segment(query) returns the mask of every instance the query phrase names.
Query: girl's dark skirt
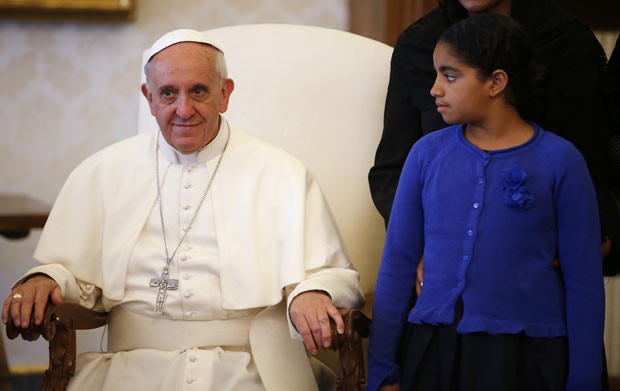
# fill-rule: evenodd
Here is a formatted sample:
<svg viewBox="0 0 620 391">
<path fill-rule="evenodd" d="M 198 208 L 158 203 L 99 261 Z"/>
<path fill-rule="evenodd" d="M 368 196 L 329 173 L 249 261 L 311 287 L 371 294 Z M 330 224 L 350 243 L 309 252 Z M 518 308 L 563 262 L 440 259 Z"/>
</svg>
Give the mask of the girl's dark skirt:
<svg viewBox="0 0 620 391">
<path fill-rule="evenodd" d="M 476 333 L 460 334 L 456 332 L 456 321 L 454 325 L 444 326 L 420 325 L 408 324 L 403 361 L 401 391 L 510 391 L 565 390 L 568 366 L 568 350 L 566 337 L 548 338 L 530 338 L 523 333 L 517 334 L 500 334 L 494 335 L 480 332 Z"/>
</svg>

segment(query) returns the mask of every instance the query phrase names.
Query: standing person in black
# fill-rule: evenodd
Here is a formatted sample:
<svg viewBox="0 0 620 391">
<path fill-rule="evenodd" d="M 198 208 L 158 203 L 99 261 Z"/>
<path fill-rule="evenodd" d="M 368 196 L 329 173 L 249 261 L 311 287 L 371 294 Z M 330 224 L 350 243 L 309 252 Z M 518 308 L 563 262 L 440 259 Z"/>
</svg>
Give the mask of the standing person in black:
<svg viewBox="0 0 620 391">
<path fill-rule="evenodd" d="M 612 105 L 612 109 L 614 113 L 615 127 L 615 134 L 620 133 L 620 36 L 618 36 L 616 42 L 615 46 L 610 57 L 608 65 L 608 72 L 614 86 Z"/>
<path fill-rule="evenodd" d="M 439 36 L 449 26 L 473 13 L 488 12 L 506 13 L 526 28 L 538 51 L 538 62 L 544 66 L 545 80 L 541 102 L 536 102 L 529 117 L 544 127 L 571 141 L 585 157 L 597 191 L 601 223 L 604 275 L 614 275 L 620 271 L 620 216 L 610 189 L 611 167 L 609 156 L 609 142 L 612 123 L 604 74 L 607 60 L 601 45 L 588 27 L 562 9 L 556 0 L 439 0 L 439 6 L 404 30 L 399 37 L 392 56 L 390 78 L 385 108 L 383 135 L 376 151 L 375 162 L 368 175 L 372 199 L 387 225 L 396 188 L 405 159 L 412 145 L 423 135 L 447 126 L 437 112 L 434 101 L 429 92 L 435 76 L 432 61 L 432 53 Z"/>
<path fill-rule="evenodd" d="M 612 87 L 610 103 L 613 114 L 614 120 L 613 132 L 611 146 L 611 158 L 614 176 L 614 181 L 613 190 L 617 200 L 620 199 L 620 35 L 616 41 L 615 46 L 609 60 L 608 67 L 608 82 Z"/>
</svg>

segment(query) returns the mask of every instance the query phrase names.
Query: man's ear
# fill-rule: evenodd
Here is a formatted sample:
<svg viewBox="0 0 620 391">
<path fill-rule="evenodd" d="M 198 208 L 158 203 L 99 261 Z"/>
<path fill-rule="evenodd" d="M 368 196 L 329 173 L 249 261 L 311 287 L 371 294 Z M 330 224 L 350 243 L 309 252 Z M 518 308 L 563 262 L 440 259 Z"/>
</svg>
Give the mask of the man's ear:
<svg viewBox="0 0 620 391">
<path fill-rule="evenodd" d="M 147 102 L 149 106 L 150 111 L 154 116 L 153 108 L 153 104 L 152 95 L 148 88 L 147 84 L 143 83 L 141 86 L 141 91 Z"/>
<path fill-rule="evenodd" d="M 498 69 L 493 72 L 490 77 L 491 84 L 489 92 L 491 97 L 494 97 L 499 95 L 505 91 L 508 84 L 508 76 L 506 72 L 502 69 Z"/>
<path fill-rule="evenodd" d="M 226 111 L 228 107 L 230 95 L 231 95 L 234 89 L 235 85 L 233 80 L 229 78 L 226 78 L 222 83 L 221 91 L 222 95 L 222 99 L 220 105 L 219 111 L 222 113 L 226 112 Z"/>
<path fill-rule="evenodd" d="M 143 95 L 147 100 L 150 104 L 151 98 L 146 82 L 141 85 L 141 91 Z"/>
</svg>

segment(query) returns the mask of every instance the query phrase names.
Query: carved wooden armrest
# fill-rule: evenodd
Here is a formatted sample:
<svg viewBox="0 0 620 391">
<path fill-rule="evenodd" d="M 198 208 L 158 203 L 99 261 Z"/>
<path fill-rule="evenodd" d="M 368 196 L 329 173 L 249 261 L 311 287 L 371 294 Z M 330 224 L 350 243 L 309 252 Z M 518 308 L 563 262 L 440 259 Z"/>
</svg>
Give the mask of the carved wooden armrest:
<svg viewBox="0 0 620 391">
<path fill-rule="evenodd" d="M 363 313 L 361 309 L 352 309 L 342 313 L 346 331 L 342 334 L 338 334 L 335 327 L 335 323 L 332 322 L 332 344 L 331 349 L 339 352 L 340 370 L 340 375 L 337 380 L 337 390 L 342 391 L 359 391 L 365 388 L 366 382 L 363 339 L 368 337 L 370 329 L 370 318 Z"/>
<path fill-rule="evenodd" d="M 97 311 L 86 308 L 78 304 L 65 302 L 57 306 L 48 301 L 42 323 L 37 326 L 32 318 L 28 328 L 24 329 L 15 326 L 10 316 L 6 329 L 6 333 L 9 339 L 14 339 L 20 335 L 27 341 L 37 340 L 42 335 L 49 343 L 49 367 L 45 373 L 43 383 L 43 391 L 56 391 L 65 389 L 69 380 L 75 373 L 76 345 L 76 330 L 82 330 L 98 328 L 106 324 L 108 320 L 108 313 L 103 311 Z"/>
</svg>

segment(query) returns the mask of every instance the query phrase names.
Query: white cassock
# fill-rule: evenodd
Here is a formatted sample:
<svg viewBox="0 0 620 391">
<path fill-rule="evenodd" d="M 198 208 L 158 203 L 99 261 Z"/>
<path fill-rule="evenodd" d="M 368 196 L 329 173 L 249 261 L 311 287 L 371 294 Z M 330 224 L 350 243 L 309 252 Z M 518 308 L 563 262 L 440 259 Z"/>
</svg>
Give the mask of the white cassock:
<svg viewBox="0 0 620 391">
<path fill-rule="evenodd" d="M 59 282 L 66 300 L 112 311 L 109 327 L 108 351 L 81 354 L 70 390 L 317 390 L 317 386 L 302 343 L 287 317 L 285 291 L 291 291 L 288 302 L 299 292 L 319 289 L 329 293 L 337 307 L 348 308 L 361 304 L 358 273 L 348 261 L 332 217 L 318 185 L 302 163 L 274 147 L 228 127 L 224 118 L 217 138 L 195 155 L 181 155 L 168 146 L 159 133 L 136 136 L 107 148 L 86 160 L 70 175 L 53 208 L 34 256 L 44 264 L 27 272 L 44 272 Z M 155 178 L 155 153 L 157 142 L 164 224 L 169 257 L 173 255 L 169 275 L 179 282 L 176 290 L 168 290 L 162 315 L 153 314 L 158 290 L 149 286 L 150 279 L 161 275 L 166 256 Z M 222 164 L 187 236 L 178 244 L 193 216 L 223 150 Z"/>
</svg>

